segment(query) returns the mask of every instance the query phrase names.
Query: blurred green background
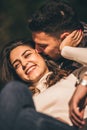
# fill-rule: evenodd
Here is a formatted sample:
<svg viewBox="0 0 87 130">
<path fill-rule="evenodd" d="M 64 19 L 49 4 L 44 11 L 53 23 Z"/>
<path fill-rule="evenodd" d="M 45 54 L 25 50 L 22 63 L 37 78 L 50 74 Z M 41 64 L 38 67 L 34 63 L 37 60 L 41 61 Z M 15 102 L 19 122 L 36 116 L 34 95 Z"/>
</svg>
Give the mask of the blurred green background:
<svg viewBox="0 0 87 130">
<path fill-rule="evenodd" d="M 22 38 L 27 38 L 31 35 L 29 30 L 28 27 L 27 23 L 29 15 L 35 11 L 35 10 L 39 8 L 41 4 L 42 4 L 47 0 L 0 0 L 0 52 L 3 46 L 4 45 L 9 41 L 13 40 L 17 38 L 19 39 Z M 63 0 L 65 1 L 69 1 L 76 10 L 79 17 L 81 21 L 87 22 L 87 0 Z"/>
</svg>

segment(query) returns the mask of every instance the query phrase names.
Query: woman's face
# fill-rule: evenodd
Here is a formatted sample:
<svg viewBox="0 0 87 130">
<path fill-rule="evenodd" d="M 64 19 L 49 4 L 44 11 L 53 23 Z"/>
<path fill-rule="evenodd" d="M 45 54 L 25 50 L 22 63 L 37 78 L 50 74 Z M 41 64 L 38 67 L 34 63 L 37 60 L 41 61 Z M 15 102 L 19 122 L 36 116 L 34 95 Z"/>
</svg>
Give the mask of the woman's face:
<svg viewBox="0 0 87 130">
<path fill-rule="evenodd" d="M 35 83 L 39 81 L 43 75 L 47 73 L 48 71 L 48 69 L 44 60 L 40 55 L 41 54 L 38 54 L 36 50 L 26 45 L 22 45 L 18 46 L 11 51 L 10 54 L 10 61 L 16 72 L 21 79 L 27 82 L 29 81 L 33 81 Z"/>
</svg>

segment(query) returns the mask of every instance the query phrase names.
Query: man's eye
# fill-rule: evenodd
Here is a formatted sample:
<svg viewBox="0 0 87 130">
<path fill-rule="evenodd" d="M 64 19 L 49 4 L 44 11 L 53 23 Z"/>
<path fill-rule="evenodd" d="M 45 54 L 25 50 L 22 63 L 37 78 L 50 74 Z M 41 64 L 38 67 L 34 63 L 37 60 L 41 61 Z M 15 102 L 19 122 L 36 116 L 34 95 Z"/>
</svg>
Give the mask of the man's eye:
<svg viewBox="0 0 87 130">
<path fill-rule="evenodd" d="M 37 45 L 41 48 L 46 48 L 47 45 Z"/>
</svg>

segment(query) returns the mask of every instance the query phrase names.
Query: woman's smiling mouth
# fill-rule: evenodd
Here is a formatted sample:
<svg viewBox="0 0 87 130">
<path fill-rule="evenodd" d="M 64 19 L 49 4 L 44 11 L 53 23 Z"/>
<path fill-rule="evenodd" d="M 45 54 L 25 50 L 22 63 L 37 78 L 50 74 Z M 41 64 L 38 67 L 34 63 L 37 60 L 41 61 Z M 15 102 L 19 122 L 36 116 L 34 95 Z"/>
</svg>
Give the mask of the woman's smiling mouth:
<svg viewBox="0 0 87 130">
<path fill-rule="evenodd" d="M 25 72 L 26 76 L 27 75 L 33 70 L 36 68 L 36 65 L 33 65 L 29 67 Z"/>
</svg>

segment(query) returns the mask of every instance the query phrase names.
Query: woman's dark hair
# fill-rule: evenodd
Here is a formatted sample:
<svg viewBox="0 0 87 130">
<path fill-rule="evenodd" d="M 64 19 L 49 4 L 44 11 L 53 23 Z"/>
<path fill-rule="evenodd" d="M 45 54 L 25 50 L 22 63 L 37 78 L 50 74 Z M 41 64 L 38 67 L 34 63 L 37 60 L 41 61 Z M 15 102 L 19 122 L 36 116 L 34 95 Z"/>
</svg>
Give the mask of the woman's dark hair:
<svg viewBox="0 0 87 130">
<path fill-rule="evenodd" d="M 51 86 L 61 79 L 67 76 L 68 74 L 69 73 L 64 70 L 60 69 L 58 65 L 52 60 L 45 60 L 47 65 L 49 69 L 49 71 L 50 71 L 54 72 L 52 74 L 47 76 L 47 83 L 46 83 L 48 86 L 49 88 Z"/>
<path fill-rule="evenodd" d="M 13 49 L 17 47 L 17 46 L 24 45 L 30 46 L 31 48 L 35 48 L 35 43 L 33 41 L 29 40 L 21 40 L 19 41 L 14 41 L 7 44 L 3 49 L 1 53 L 1 81 L 5 83 L 6 83 L 12 80 L 18 80 L 23 82 L 25 81 L 22 81 L 20 77 L 17 75 L 12 65 L 11 64 L 9 58 L 10 60 L 9 56 L 10 58 L 10 53 L 12 50 Z M 45 60 L 46 63 L 49 70 L 50 71 L 54 72 L 48 76 L 47 77 L 46 82 L 47 80 L 46 84 L 48 88 L 49 87 L 56 83 L 58 81 L 62 78 L 66 76 L 67 76 L 67 72 L 63 70 L 61 70 L 55 62 L 50 59 L 47 59 L 46 56 L 42 55 L 42 56 Z M 34 93 L 36 92 L 35 89 L 36 88 L 34 88 L 30 90 Z M 29 83 L 30 86 L 32 83 Z"/>
</svg>

